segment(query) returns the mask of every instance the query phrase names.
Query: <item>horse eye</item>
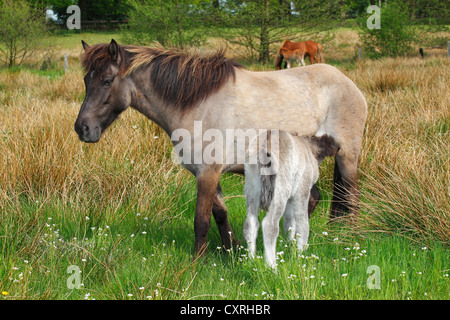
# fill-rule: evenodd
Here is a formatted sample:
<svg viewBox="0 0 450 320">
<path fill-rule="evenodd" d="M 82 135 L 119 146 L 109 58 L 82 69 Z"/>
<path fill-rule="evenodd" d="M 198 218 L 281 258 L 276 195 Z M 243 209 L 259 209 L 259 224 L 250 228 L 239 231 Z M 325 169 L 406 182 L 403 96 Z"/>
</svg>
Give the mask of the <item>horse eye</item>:
<svg viewBox="0 0 450 320">
<path fill-rule="evenodd" d="M 104 79 L 103 85 L 105 86 L 109 86 L 112 82 L 112 80 L 110 79 L 106 79 L 105 81 Z"/>
</svg>

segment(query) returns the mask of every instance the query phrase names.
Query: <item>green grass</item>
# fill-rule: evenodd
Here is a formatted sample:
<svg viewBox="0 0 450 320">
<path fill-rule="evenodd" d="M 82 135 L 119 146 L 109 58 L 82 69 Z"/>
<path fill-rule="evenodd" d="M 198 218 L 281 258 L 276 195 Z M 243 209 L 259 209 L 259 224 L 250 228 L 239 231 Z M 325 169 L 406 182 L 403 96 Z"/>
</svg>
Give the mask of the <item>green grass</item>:
<svg viewBox="0 0 450 320">
<path fill-rule="evenodd" d="M 150 212 L 139 212 L 138 208 L 125 205 L 113 211 L 101 212 L 77 212 L 66 206 L 55 203 L 31 202 L 24 198 L 21 203 L 20 216 L 2 216 L 1 232 L 0 290 L 8 292 L 4 299 L 255 299 L 449 299 L 449 286 L 448 276 L 450 260 L 445 247 L 437 243 L 431 248 L 426 248 L 399 235 L 376 234 L 361 236 L 341 225 L 327 225 L 326 205 L 322 204 L 311 220 L 310 247 L 300 255 L 281 235 L 278 244 L 278 273 L 266 267 L 263 258 L 263 246 L 259 237 L 257 259 L 248 259 L 242 234 L 242 228 L 245 217 L 245 201 L 242 197 L 243 178 L 232 175 L 223 177 L 223 186 L 232 226 L 243 245 L 228 252 L 221 248 L 220 236 L 213 222 L 209 235 L 209 250 L 205 257 L 193 262 L 193 222 L 195 183 L 192 179 L 182 188 L 177 206 L 164 218 L 157 218 Z M 372 265 L 380 267 L 380 289 L 369 289 L 367 268 Z M 75 283 L 70 267 L 79 268 L 81 285 L 78 289 L 70 286 Z"/>
</svg>

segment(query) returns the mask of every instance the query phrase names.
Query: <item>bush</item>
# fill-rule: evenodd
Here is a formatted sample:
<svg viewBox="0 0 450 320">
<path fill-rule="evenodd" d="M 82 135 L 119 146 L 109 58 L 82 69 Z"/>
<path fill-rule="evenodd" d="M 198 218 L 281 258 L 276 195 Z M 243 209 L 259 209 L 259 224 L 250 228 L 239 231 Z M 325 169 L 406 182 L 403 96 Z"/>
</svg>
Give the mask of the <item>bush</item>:
<svg viewBox="0 0 450 320">
<path fill-rule="evenodd" d="M 42 35 L 47 32 L 47 27 L 41 13 L 37 10 L 32 8 L 23 0 L 15 1 L 5 0 L 0 8 L 0 45 L 0 59 L 6 66 L 11 67 L 22 64 L 33 52 L 36 48 Z"/>
<path fill-rule="evenodd" d="M 360 30 L 360 38 L 366 55 L 372 58 L 377 58 L 383 56 L 389 56 L 393 57 L 407 54 L 413 50 L 412 45 L 415 40 L 415 36 L 414 29 L 408 25 L 409 21 L 408 12 L 402 6 L 395 2 L 383 5 L 380 15 L 381 21 L 380 29 L 369 29 L 366 24 L 367 17 L 362 18 L 359 20 Z"/>
</svg>

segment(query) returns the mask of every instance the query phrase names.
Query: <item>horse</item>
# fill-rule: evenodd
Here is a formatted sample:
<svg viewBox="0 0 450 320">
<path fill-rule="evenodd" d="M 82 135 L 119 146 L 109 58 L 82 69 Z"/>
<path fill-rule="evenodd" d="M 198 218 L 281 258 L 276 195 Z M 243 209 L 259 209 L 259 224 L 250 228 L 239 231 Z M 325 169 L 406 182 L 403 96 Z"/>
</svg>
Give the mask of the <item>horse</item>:
<svg viewBox="0 0 450 320">
<path fill-rule="evenodd" d="M 358 158 L 360 153 L 367 112 L 366 100 L 354 83 L 337 69 L 324 63 L 274 72 L 254 72 L 247 70 L 240 64 L 225 57 L 224 49 L 209 53 L 200 51 L 192 52 L 169 49 L 119 45 L 113 38 L 110 43 L 90 45 L 82 41 L 84 50 L 81 56 L 81 63 L 84 70 L 85 97 L 74 125 L 79 140 L 88 143 L 97 143 L 105 131 L 128 107 L 132 107 L 160 126 L 170 137 L 175 148 L 184 144 L 182 166 L 196 177 L 197 193 L 194 226 L 195 241 L 194 252 L 196 257 L 205 253 L 212 212 L 217 223 L 224 247 L 228 249 L 238 243 L 229 223 L 220 185 L 220 176 L 226 172 L 244 173 L 243 161 L 234 153 L 241 141 L 240 136 L 230 135 L 226 142 L 215 149 L 215 160 L 211 161 L 200 156 L 212 150 L 210 144 L 203 142 L 224 136 L 233 131 L 245 133 L 252 130 L 271 129 L 283 129 L 297 132 L 302 136 L 319 136 L 327 134 L 333 137 L 341 148 L 335 157 L 333 198 L 331 206 L 330 219 L 356 216 L 359 209 L 359 191 L 357 183 Z M 311 211 L 321 198 L 315 185 L 310 195 Z"/>
<path fill-rule="evenodd" d="M 290 67 L 289 60 L 284 57 L 283 52 L 295 51 L 299 52 L 301 64 L 305 67 L 304 57 L 309 56 L 312 65 L 316 60 L 316 63 L 325 63 L 325 59 L 323 55 L 323 49 L 322 45 L 312 41 L 293 42 L 290 40 L 285 40 L 282 44 L 277 53 L 275 60 L 275 68 L 280 71 L 283 59 L 286 59 L 288 67 L 289 65 Z"/>
<path fill-rule="evenodd" d="M 282 56 L 286 62 L 286 67 L 287 69 L 291 68 L 291 62 L 293 61 L 297 62 L 298 66 L 301 63 L 304 67 L 305 65 L 304 59 L 305 53 L 306 52 L 299 50 L 291 50 L 284 48 L 280 48 L 277 54 Z M 281 61 L 280 64 L 281 66 Z"/>
<path fill-rule="evenodd" d="M 276 268 L 276 242 L 279 232 L 279 226 L 280 218 L 284 215 L 283 229 L 291 242 L 295 239 L 298 251 L 302 251 L 307 247 L 309 234 L 309 224 L 308 203 L 312 186 L 316 183 L 319 176 L 319 166 L 326 156 L 333 156 L 338 152 L 339 148 L 332 137 L 325 135 L 318 137 L 299 137 L 284 131 L 271 131 L 260 133 L 258 139 L 264 144 L 254 143 L 247 150 L 248 157 L 258 160 L 253 163 L 248 161 L 244 164 L 245 174 L 245 192 L 247 208 L 247 217 L 244 224 L 244 236 L 247 242 L 249 257 L 254 259 L 259 225 L 258 215 L 260 208 L 268 212 L 262 221 L 262 227 L 266 262 L 271 268 Z M 273 157 L 270 166 L 274 168 L 272 173 L 262 171 L 269 165 L 263 160 L 268 153 Z M 274 133 L 278 135 L 275 145 L 267 143 L 268 137 Z"/>
</svg>

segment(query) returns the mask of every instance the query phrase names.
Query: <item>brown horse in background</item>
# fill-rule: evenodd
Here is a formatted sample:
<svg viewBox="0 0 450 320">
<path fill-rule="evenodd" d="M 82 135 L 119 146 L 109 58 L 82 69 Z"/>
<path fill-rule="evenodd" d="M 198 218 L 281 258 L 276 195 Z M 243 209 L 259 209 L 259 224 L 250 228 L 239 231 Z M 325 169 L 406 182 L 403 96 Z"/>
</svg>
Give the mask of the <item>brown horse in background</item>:
<svg viewBox="0 0 450 320">
<path fill-rule="evenodd" d="M 323 49 L 322 45 L 312 41 L 293 42 L 290 40 L 285 40 L 278 51 L 275 61 L 275 67 L 277 70 L 281 70 L 283 58 L 286 60 L 285 68 L 290 68 L 290 62 L 295 60 L 299 64 L 305 65 L 304 58 L 309 56 L 311 64 L 318 63 L 326 63 L 323 54 Z"/>
</svg>

